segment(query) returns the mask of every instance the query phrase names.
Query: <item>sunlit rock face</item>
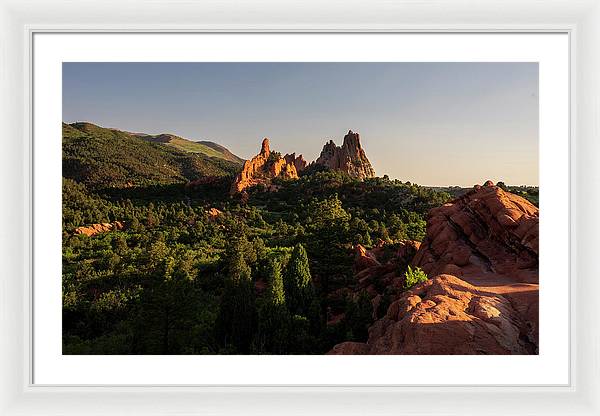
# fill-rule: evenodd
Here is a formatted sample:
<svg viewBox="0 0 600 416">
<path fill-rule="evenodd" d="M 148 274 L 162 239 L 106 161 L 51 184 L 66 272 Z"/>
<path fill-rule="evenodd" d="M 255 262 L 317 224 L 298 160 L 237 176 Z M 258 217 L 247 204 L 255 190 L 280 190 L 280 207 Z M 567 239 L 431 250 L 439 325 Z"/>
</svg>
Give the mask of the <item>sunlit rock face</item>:
<svg viewBox="0 0 600 416">
<path fill-rule="evenodd" d="M 538 354 L 539 278 L 538 258 L 539 222 L 539 209 L 525 199 L 505 191 L 487 182 L 457 199 L 429 212 L 426 236 L 411 261 L 413 267 L 421 267 L 431 278 L 401 294 L 391 302 L 385 315 L 371 324 L 367 343 L 347 342 L 336 345 L 329 353 L 334 354 Z"/>
<path fill-rule="evenodd" d="M 328 168 L 334 170 L 342 171 L 353 177 L 361 179 L 375 177 L 375 172 L 362 147 L 360 141 L 360 135 L 350 130 L 344 138 L 342 146 L 337 146 L 332 140 L 325 144 L 319 157 L 314 163 Z"/>
<path fill-rule="evenodd" d="M 298 178 L 298 173 L 296 165 L 301 166 L 303 159 L 301 155 L 297 158 L 293 155 L 280 156 L 273 160 L 270 160 L 271 153 L 269 139 L 264 137 L 261 146 L 261 151 L 255 156 L 251 160 L 247 160 L 244 164 L 242 170 L 236 177 L 229 192 L 233 195 L 259 184 L 269 185 L 271 180 L 277 177 L 292 179 Z M 304 168 L 306 164 L 304 160 Z"/>
<path fill-rule="evenodd" d="M 426 237 L 413 261 L 413 265 L 419 266 L 430 275 L 445 273 L 453 274 L 452 269 L 460 269 L 463 274 L 476 273 L 490 273 L 511 276 L 524 282 L 537 283 L 538 270 L 539 220 L 539 209 L 524 198 L 505 191 L 488 181 L 483 187 L 478 185 L 461 197 L 429 212 Z"/>
</svg>

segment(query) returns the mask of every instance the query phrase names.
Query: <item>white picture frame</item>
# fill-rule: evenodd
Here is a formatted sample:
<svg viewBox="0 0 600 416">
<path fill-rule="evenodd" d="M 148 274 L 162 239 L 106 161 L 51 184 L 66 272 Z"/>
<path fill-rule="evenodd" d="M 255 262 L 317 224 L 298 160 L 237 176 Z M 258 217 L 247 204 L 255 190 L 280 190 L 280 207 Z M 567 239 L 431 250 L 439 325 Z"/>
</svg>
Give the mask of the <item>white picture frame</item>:
<svg viewBox="0 0 600 416">
<path fill-rule="evenodd" d="M 2 278 L 0 311 L 0 404 L 1 414 L 218 414 L 461 414 L 591 415 L 600 413 L 600 400 L 596 396 L 600 386 L 600 330 L 594 296 L 599 285 L 595 275 L 594 249 L 599 246 L 600 224 L 595 213 L 600 197 L 593 191 L 600 181 L 600 172 L 595 159 L 599 155 L 598 126 L 600 115 L 600 3 L 595 0 L 542 2 L 531 0 L 509 3 L 496 0 L 473 2 L 455 0 L 437 1 L 312 2 L 306 1 L 278 2 L 273 0 L 238 2 L 183 2 L 128 0 L 117 2 L 92 1 L 80 4 L 55 0 L 33 0 L 25 2 L 3 0 L 0 4 L 0 81 L 3 93 L 0 103 L 0 124 L 3 128 L 1 172 L 5 202 L 0 209 L 4 220 L 0 250 L 4 272 Z M 31 313 L 29 278 L 31 271 L 31 115 L 30 57 L 33 33 L 47 31 L 76 32 L 288 32 L 564 32 L 570 34 L 571 66 L 571 383 L 563 387 L 420 386 L 408 387 L 260 387 L 222 386 L 206 387 L 162 386 L 43 387 L 30 384 L 30 351 L 28 343 Z"/>
</svg>

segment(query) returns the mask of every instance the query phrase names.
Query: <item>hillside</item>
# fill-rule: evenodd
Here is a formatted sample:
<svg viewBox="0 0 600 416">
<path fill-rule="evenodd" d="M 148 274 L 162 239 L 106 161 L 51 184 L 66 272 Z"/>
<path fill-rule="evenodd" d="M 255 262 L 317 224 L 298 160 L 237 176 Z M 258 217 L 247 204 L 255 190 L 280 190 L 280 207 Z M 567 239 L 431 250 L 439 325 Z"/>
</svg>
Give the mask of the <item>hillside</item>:
<svg viewBox="0 0 600 416">
<path fill-rule="evenodd" d="M 184 151 L 175 147 L 146 140 L 136 135 L 112 129 L 103 128 L 90 123 L 79 123 L 67 124 L 63 123 L 63 176 L 94 187 L 110 187 L 114 188 L 163 184 L 184 183 L 207 176 L 226 176 L 235 174 L 239 168 L 239 163 L 226 160 L 201 153 Z"/>
<path fill-rule="evenodd" d="M 228 160 L 237 161 L 243 163 L 245 160 L 237 156 L 232 153 L 225 147 L 213 142 L 209 141 L 197 141 L 193 143 L 202 145 L 210 148 L 218 152 L 224 156 Z"/>
<path fill-rule="evenodd" d="M 165 144 L 186 152 L 201 154 L 210 157 L 217 158 L 240 164 L 244 162 L 244 159 L 242 159 L 232 153 L 224 147 L 213 142 L 207 141 L 194 141 L 171 134 L 164 134 L 152 135 L 141 133 L 129 133 L 132 135 L 151 142 Z"/>
</svg>

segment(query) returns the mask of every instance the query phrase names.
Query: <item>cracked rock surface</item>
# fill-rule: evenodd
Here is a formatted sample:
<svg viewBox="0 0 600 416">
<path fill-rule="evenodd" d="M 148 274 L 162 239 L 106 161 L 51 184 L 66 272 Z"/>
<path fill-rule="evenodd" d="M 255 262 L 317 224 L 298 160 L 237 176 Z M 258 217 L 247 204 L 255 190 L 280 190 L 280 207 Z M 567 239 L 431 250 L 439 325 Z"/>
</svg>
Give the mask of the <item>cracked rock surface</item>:
<svg viewBox="0 0 600 416">
<path fill-rule="evenodd" d="M 490 184 L 478 187 L 454 201 L 429 212 L 427 234 L 412 261 L 413 266 L 421 267 L 432 278 L 403 293 L 391 303 L 385 316 L 375 322 L 369 329 L 369 337 L 367 343 L 347 342 L 336 345 L 329 354 L 537 354 L 539 349 L 538 338 L 539 274 L 538 264 L 539 209 L 524 199 Z"/>
</svg>

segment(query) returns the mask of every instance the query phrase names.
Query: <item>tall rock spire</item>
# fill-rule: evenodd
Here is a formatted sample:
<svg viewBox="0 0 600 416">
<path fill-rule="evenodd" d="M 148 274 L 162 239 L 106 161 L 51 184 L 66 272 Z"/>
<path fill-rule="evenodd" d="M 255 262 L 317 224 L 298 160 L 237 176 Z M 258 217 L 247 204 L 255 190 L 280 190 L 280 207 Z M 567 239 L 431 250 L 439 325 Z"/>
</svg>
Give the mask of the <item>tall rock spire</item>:
<svg viewBox="0 0 600 416">
<path fill-rule="evenodd" d="M 264 138 L 261 145 L 261 150 L 260 154 L 268 158 L 270 154 L 270 145 L 269 140 L 268 138 Z"/>
<path fill-rule="evenodd" d="M 362 147 L 360 141 L 360 135 L 349 130 L 348 134 L 344 137 L 342 147 L 338 146 L 331 140 L 325 144 L 319 157 L 314 163 L 317 165 L 325 166 L 333 170 L 343 171 L 353 177 L 361 179 L 369 178 L 375 176 L 375 172 Z"/>
</svg>

